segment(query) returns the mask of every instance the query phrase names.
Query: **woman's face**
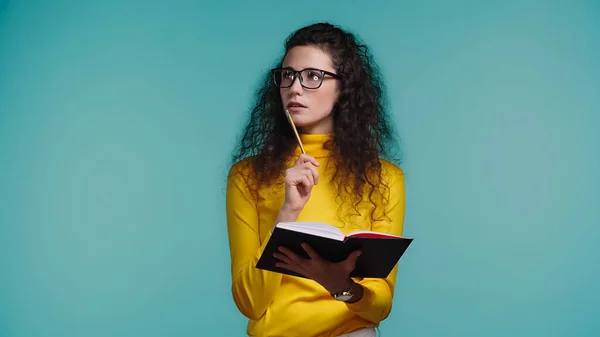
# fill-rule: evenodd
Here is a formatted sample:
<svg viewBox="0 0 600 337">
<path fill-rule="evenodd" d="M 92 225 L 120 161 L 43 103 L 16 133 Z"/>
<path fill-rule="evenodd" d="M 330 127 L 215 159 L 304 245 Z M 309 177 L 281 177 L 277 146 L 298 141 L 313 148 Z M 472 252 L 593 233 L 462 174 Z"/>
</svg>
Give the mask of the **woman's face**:
<svg viewBox="0 0 600 337">
<path fill-rule="evenodd" d="M 321 134 L 333 132 L 333 122 L 332 109 L 338 97 L 338 81 L 329 75 L 323 75 L 323 80 L 319 88 L 313 89 L 307 89 L 301 85 L 300 80 L 297 75 L 291 87 L 285 88 L 280 88 L 280 93 L 283 104 L 283 109 L 289 111 L 295 124 L 301 133 L 312 133 Z M 313 46 L 298 46 L 289 50 L 282 63 L 282 68 L 288 68 L 299 71 L 308 68 L 312 68 L 335 73 L 330 56 L 322 50 Z M 308 86 L 320 82 L 321 73 L 306 71 L 302 73 L 304 83 Z"/>
</svg>

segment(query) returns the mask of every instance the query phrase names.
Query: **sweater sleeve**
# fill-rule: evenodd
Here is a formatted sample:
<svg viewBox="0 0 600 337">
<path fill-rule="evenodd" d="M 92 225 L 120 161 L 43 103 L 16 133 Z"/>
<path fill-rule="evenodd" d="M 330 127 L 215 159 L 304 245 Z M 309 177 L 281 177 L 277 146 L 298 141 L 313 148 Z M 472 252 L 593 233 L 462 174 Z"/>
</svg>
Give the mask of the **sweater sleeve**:
<svg viewBox="0 0 600 337">
<path fill-rule="evenodd" d="M 282 278 L 281 274 L 266 271 L 254 268 L 270 236 L 270 231 L 262 242 L 259 233 L 259 218 L 256 205 L 248 190 L 247 185 L 241 175 L 232 168 L 227 180 L 226 197 L 226 208 L 228 236 L 231 259 L 232 287 L 232 293 L 235 304 L 243 315 L 252 320 L 258 320 L 266 311 L 274 296 Z"/>
<path fill-rule="evenodd" d="M 362 318 L 371 322 L 378 323 L 387 318 L 391 311 L 397 272 L 397 264 L 390 273 L 387 278 L 383 279 L 373 278 L 367 278 L 356 280 L 364 289 L 363 297 L 359 301 L 345 304 L 350 310 Z M 402 235 L 403 229 L 405 210 L 405 192 L 404 177 L 401 169 L 395 169 L 389 186 L 390 190 L 389 199 L 389 203 L 386 210 L 389 220 L 377 222 L 373 224 L 373 231 L 383 232 L 396 235 Z"/>
</svg>

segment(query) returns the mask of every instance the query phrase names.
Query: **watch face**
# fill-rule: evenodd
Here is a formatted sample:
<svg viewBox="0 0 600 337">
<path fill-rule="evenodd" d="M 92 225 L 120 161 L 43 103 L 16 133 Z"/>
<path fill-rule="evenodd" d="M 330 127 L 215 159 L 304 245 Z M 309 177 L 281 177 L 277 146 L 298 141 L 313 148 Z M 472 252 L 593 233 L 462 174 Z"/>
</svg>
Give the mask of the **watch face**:
<svg viewBox="0 0 600 337">
<path fill-rule="evenodd" d="M 352 294 L 348 293 L 344 293 L 340 295 L 337 295 L 335 298 L 335 299 L 341 301 L 346 301 L 352 298 L 353 296 Z"/>
</svg>

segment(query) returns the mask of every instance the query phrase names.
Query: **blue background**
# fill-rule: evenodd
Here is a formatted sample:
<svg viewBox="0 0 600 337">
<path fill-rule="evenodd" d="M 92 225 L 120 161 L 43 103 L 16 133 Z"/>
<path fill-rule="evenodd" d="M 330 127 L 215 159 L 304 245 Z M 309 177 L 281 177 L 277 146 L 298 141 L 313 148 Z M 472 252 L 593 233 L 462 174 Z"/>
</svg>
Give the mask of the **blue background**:
<svg viewBox="0 0 600 337">
<path fill-rule="evenodd" d="M 383 336 L 437 337 L 466 336 L 600 336 L 598 309 L 600 302 L 600 135 L 600 1 L 302 1 L 66 1 L 0 0 L 0 337 L 43 336 L 244 336 L 246 320 L 236 310 L 230 295 L 229 260 L 224 212 L 224 184 L 229 156 L 261 75 L 280 54 L 285 36 L 302 25 L 325 19 L 357 32 L 372 48 L 388 84 L 392 113 L 402 139 L 407 189 L 405 234 L 417 238 L 401 262 L 393 312 L 380 328 Z"/>
</svg>

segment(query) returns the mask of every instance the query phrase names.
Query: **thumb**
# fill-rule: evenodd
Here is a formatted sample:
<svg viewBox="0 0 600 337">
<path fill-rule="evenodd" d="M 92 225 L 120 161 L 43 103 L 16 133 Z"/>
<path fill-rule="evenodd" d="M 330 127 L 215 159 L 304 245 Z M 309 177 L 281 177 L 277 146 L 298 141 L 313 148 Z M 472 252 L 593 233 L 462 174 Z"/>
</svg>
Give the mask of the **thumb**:
<svg viewBox="0 0 600 337">
<path fill-rule="evenodd" d="M 349 269 L 349 270 L 353 270 L 355 268 L 358 257 L 362 254 L 361 253 L 358 249 L 357 251 L 352 252 L 348 257 L 345 262 L 345 267 Z"/>
</svg>

